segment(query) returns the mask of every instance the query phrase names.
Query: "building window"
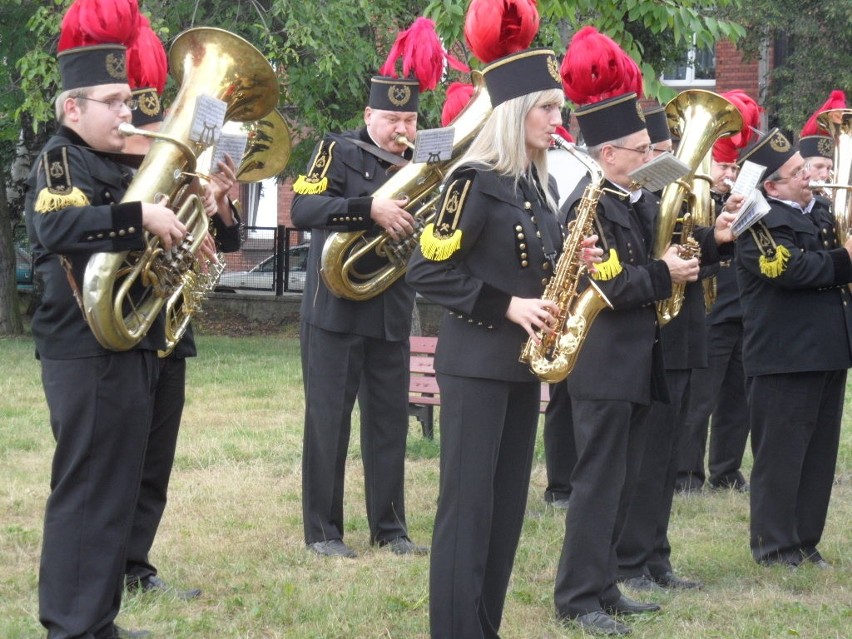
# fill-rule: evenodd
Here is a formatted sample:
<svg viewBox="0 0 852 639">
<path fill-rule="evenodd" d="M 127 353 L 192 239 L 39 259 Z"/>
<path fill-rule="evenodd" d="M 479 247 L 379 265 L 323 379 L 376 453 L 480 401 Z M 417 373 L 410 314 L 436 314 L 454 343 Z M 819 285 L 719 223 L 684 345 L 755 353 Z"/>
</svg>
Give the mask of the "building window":
<svg viewBox="0 0 852 639">
<path fill-rule="evenodd" d="M 671 62 L 665 67 L 662 78 L 663 84 L 668 86 L 681 88 L 694 87 L 715 87 L 716 59 L 714 46 L 699 48 L 693 46 L 679 59 Z"/>
</svg>

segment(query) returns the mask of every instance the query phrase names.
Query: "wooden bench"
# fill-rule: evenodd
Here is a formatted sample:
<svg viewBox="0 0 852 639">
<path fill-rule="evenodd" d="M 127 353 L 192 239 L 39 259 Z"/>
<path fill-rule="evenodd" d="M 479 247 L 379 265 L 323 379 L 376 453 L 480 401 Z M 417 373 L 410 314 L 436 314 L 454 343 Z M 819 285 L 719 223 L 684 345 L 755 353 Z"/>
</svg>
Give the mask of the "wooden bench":
<svg viewBox="0 0 852 639">
<path fill-rule="evenodd" d="M 436 380 L 434 366 L 434 357 L 437 337 L 410 336 L 410 343 L 409 416 L 415 417 L 420 423 L 424 437 L 432 439 L 434 435 L 434 408 L 440 405 L 440 391 Z M 541 383 L 541 397 L 540 412 L 544 413 L 549 399 L 549 386 L 545 383 Z"/>
</svg>

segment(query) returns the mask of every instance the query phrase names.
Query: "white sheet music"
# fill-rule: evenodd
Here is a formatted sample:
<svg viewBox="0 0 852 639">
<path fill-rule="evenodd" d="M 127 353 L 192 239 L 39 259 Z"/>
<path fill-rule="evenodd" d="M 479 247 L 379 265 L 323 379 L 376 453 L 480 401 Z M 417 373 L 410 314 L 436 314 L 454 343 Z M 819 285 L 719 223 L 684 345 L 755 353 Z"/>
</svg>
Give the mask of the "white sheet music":
<svg viewBox="0 0 852 639">
<path fill-rule="evenodd" d="M 641 186 L 653 192 L 659 191 L 667 185 L 689 173 L 690 167 L 672 154 L 667 152 L 644 164 L 630 173 L 629 177 Z"/>
<path fill-rule="evenodd" d="M 412 163 L 432 163 L 451 160 L 453 151 L 454 127 L 446 127 L 417 131 L 415 142 L 415 147 L 412 159 Z"/>
<path fill-rule="evenodd" d="M 220 136 L 215 146 L 209 170 L 210 174 L 219 171 L 218 164 L 221 160 L 223 163 L 225 154 L 229 155 L 234 163 L 235 167 L 239 167 L 243 158 L 247 144 L 248 136 L 246 133 L 227 133 L 223 132 Z"/>
<path fill-rule="evenodd" d="M 747 196 L 756 188 L 762 177 L 767 167 L 749 161 L 745 161 L 739 171 L 736 182 L 731 190 L 731 194 L 740 194 Z"/>
<path fill-rule="evenodd" d="M 200 143 L 207 146 L 214 144 L 218 139 L 221 133 L 228 104 L 221 100 L 201 94 L 196 100 L 192 123 L 190 131 L 190 140 Z"/>
</svg>

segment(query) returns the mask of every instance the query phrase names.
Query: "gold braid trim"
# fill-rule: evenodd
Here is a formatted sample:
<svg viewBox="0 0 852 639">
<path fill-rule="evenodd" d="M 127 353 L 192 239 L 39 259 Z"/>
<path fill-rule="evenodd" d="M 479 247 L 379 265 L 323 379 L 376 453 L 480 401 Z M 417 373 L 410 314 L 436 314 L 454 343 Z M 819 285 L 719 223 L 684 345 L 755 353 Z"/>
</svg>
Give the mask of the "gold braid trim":
<svg viewBox="0 0 852 639">
<path fill-rule="evenodd" d="M 749 229 L 761 254 L 758 261 L 760 270 L 763 275 L 769 278 L 776 278 L 782 275 L 786 270 L 790 257 L 790 251 L 786 246 L 776 244 L 770 232 L 763 222 L 760 222 Z"/>
<path fill-rule="evenodd" d="M 90 203 L 87 197 L 78 187 L 72 187 L 69 193 L 57 193 L 48 188 L 42 189 L 38 196 L 34 205 L 34 210 L 39 213 L 45 213 L 54 212 L 72 206 L 85 206 Z"/>
<path fill-rule="evenodd" d="M 436 217 L 435 222 L 427 224 L 420 238 L 420 248 L 424 257 L 432 261 L 442 261 L 447 259 L 461 248 L 462 232 L 458 227 L 464 203 L 473 180 L 466 178 L 458 178 L 450 184 L 444 197 L 441 210 Z"/>
<path fill-rule="evenodd" d="M 326 145 L 325 141 L 321 142 L 311 167 L 306 175 L 300 175 L 294 183 L 292 188 L 295 193 L 302 195 L 323 193 L 328 187 L 328 179 L 326 175 L 331 165 L 332 157 L 332 151 L 336 143 L 333 141 Z"/>
<path fill-rule="evenodd" d="M 609 257 L 604 261 L 595 265 L 595 273 L 592 274 L 592 278 L 599 281 L 604 281 L 613 279 L 621 273 L 623 268 L 615 248 L 609 250 Z"/>
<path fill-rule="evenodd" d="M 421 251 L 424 257 L 432 261 L 442 261 L 447 259 L 461 247 L 462 231 L 456 228 L 449 237 L 436 237 L 434 233 L 434 223 L 429 223 L 425 227 L 420 239 L 420 245 Z"/>
</svg>

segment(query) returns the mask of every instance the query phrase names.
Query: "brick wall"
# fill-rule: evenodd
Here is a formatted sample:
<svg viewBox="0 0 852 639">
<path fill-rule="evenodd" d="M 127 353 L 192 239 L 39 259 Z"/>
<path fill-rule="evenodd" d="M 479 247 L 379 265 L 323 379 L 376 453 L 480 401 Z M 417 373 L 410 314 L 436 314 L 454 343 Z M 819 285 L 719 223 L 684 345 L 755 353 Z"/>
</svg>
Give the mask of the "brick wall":
<svg viewBox="0 0 852 639">
<path fill-rule="evenodd" d="M 736 89 L 744 90 L 750 96 L 759 102 L 760 90 L 759 64 L 757 60 L 745 62 L 734 44 L 728 41 L 721 41 L 716 46 L 716 93 L 722 93 Z"/>
</svg>

